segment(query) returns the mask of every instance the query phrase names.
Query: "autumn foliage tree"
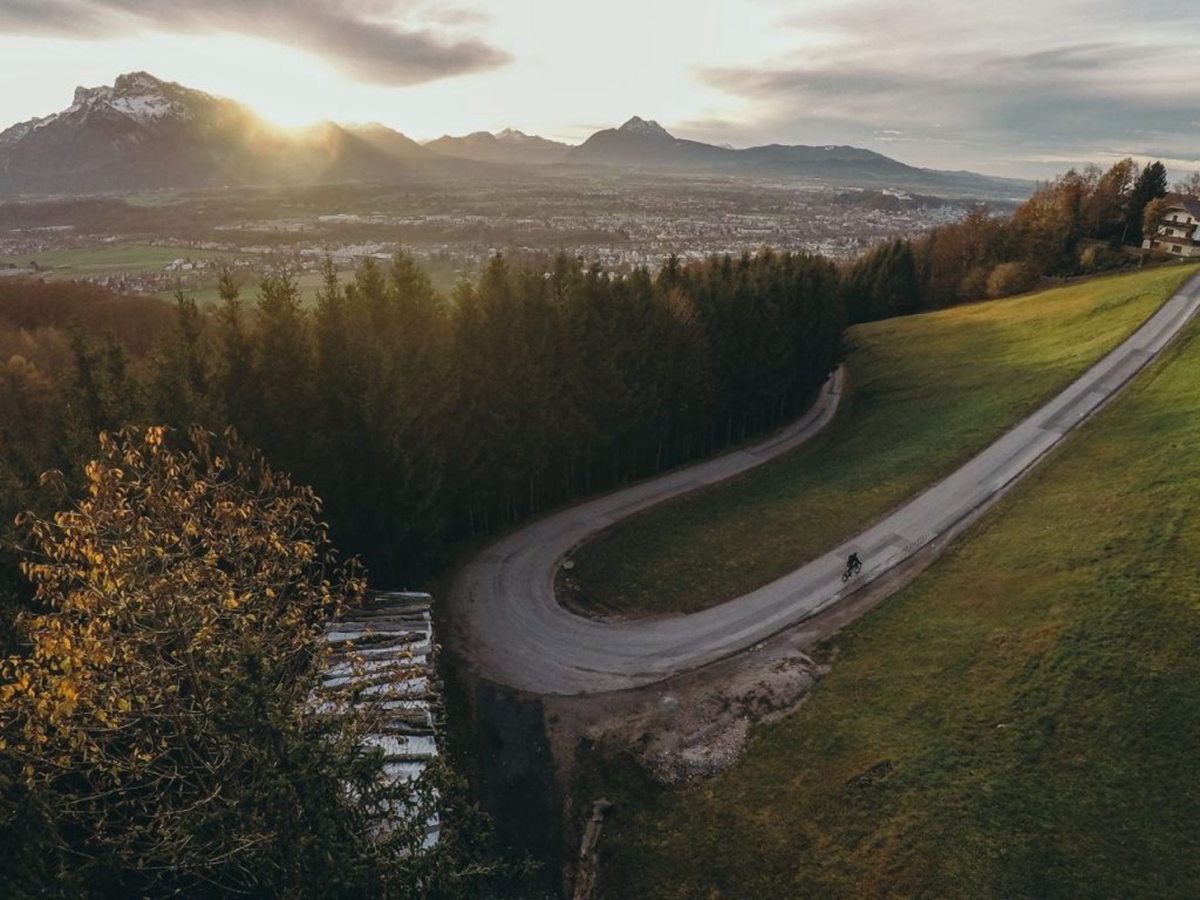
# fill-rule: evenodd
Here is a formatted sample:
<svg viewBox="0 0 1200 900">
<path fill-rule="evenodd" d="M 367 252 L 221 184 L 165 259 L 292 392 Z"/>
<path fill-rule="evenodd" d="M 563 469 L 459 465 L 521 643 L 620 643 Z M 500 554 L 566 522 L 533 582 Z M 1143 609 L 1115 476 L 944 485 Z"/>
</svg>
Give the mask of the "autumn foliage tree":
<svg viewBox="0 0 1200 900">
<path fill-rule="evenodd" d="M 1165 198 L 1156 198 L 1149 201 L 1143 209 L 1142 234 L 1148 237 L 1155 235 L 1165 216 L 1167 209 Z"/>
<path fill-rule="evenodd" d="M 1122 251 L 1121 244 L 1140 247 L 1144 228 L 1152 232 L 1157 199 L 1165 196 L 1167 171 L 1161 162 L 1149 163 L 1140 171 L 1132 158 L 1125 158 L 1105 170 L 1093 165 L 1071 170 L 1042 185 L 1008 217 L 995 215 L 978 206 L 956 223 L 940 226 L 917 238 L 896 241 L 876 247 L 845 268 L 844 277 L 850 320 L 860 322 L 1032 290 L 1043 277 L 1059 278 L 1100 273 L 1137 264 L 1138 255 Z"/>
<path fill-rule="evenodd" d="M 361 596 L 365 584 L 355 564 L 336 560 L 313 493 L 202 430 L 194 429 L 184 447 L 172 448 L 172 434 L 154 426 L 101 436 L 101 454 L 87 465 L 85 496 L 50 520 L 30 515 L 23 522 L 37 551 L 23 564 L 41 611 L 21 621 L 27 651 L 3 662 L 0 680 L 0 745 L 16 779 L 5 783 L 0 829 L 37 829 L 40 845 L 6 862 L 0 884 L 3 896 L 37 896 L 86 887 L 89 896 L 427 896 L 455 872 L 453 834 L 431 853 L 421 852 L 428 818 L 440 804 L 434 783 L 396 784 L 383 776 L 381 757 L 362 740 L 371 727 L 369 708 L 313 698 L 326 657 L 325 625 Z"/>
</svg>

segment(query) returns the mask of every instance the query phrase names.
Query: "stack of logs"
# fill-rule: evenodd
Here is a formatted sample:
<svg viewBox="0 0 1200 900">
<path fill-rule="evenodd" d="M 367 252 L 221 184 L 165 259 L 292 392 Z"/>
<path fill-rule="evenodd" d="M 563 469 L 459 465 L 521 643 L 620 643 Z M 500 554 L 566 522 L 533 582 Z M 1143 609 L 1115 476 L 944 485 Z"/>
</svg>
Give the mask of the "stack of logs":
<svg viewBox="0 0 1200 900">
<path fill-rule="evenodd" d="M 434 670 L 434 647 L 430 595 L 422 593 L 390 592 L 370 594 L 362 606 L 329 626 L 325 635 L 334 652 L 322 683 L 322 691 L 378 701 L 382 712 L 368 741 L 383 750 L 386 774 L 393 779 L 415 779 L 438 754 L 437 735 L 441 712 L 439 687 Z M 430 846 L 437 841 L 441 826 L 435 816 L 430 822 L 425 846 Z"/>
</svg>

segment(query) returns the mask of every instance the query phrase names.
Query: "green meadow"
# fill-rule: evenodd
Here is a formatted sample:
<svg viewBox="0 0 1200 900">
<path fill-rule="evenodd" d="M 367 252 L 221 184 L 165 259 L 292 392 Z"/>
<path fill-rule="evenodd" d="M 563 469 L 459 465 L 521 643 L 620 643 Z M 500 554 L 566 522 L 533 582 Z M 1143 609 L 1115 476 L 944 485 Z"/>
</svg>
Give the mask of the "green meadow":
<svg viewBox="0 0 1200 900">
<path fill-rule="evenodd" d="M 1156 364 L 995 507 L 928 572 L 821 648 L 833 666 L 798 711 L 779 723 L 754 729 L 745 757 L 722 777 L 677 791 L 652 786 L 632 765 L 614 764 L 603 786 L 618 806 L 605 837 L 604 898 L 788 898 L 1181 898 L 1200 897 L 1200 576 L 1200 349 L 1195 324 Z"/>
<path fill-rule="evenodd" d="M 160 271 L 176 259 L 187 258 L 195 260 L 237 256 L 237 254 L 221 251 L 198 250 L 190 248 L 134 244 L 116 244 L 105 247 L 50 251 L 11 257 L 0 257 L 0 266 L 26 267 L 35 262 L 45 276 L 71 278 L 99 277 L 146 271 Z"/>
<path fill-rule="evenodd" d="M 1196 268 L 1170 267 L 1092 280 L 1018 297 L 859 326 L 850 331 L 847 363 L 853 385 L 835 422 L 820 436 L 786 457 L 738 479 L 642 515 L 608 530 L 576 554 L 573 576 L 581 603 L 599 612 L 629 615 L 695 611 L 720 603 L 769 582 L 828 550 L 964 462 L 1062 388 L 1139 326 Z"/>
</svg>

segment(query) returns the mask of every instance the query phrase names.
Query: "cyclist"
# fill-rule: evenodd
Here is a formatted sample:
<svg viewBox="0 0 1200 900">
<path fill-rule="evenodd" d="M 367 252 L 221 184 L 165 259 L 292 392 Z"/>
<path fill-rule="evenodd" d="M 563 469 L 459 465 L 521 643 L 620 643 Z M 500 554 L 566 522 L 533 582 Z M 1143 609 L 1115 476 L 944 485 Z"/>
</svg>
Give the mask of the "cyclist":
<svg viewBox="0 0 1200 900">
<path fill-rule="evenodd" d="M 846 567 L 847 571 L 853 573 L 861 570 L 862 564 L 858 556 L 857 552 L 853 552 L 848 556 Z"/>
</svg>

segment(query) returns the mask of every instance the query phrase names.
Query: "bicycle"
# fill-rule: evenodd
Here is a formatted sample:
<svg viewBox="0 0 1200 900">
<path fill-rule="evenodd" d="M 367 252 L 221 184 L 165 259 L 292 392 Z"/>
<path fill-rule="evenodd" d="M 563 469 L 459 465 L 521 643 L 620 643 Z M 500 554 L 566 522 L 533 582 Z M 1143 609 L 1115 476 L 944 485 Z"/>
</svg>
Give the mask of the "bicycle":
<svg viewBox="0 0 1200 900">
<path fill-rule="evenodd" d="M 856 560 L 850 565 L 846 569 L 842 574 L 842 582 L 847 582 L 852 577 L 860 572 L 862 568 L 862 564 L 860 560 Z"/>
</svg>

